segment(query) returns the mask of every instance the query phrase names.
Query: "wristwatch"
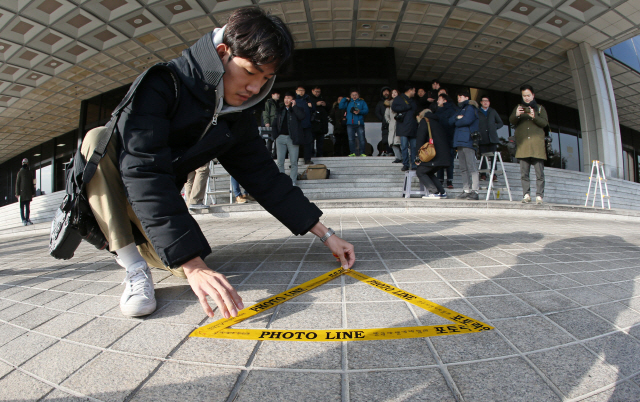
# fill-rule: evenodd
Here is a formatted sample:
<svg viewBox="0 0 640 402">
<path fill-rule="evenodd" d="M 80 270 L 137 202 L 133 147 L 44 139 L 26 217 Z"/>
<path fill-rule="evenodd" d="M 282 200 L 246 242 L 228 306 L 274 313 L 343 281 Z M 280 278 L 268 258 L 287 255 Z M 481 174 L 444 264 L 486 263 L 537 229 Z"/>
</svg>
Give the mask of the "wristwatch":
<svg viewBox="0 0 640 402">
<path fill-rule="evenodd" d="M 325 243 L 327 239 L 331 236 L 335 234 L 334 230 L 330 228 L 328 228 L 328 230 L 326 234 L 319 239 L 324 243 Z"/>
</svg>

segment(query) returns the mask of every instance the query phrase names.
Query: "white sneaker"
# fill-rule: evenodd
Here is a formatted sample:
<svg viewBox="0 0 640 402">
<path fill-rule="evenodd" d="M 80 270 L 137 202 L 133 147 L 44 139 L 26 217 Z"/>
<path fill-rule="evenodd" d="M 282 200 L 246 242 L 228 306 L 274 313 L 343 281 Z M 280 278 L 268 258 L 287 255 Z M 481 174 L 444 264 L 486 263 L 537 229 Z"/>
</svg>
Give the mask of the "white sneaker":
<svg viewBox="0 0 640 402">
<path fill-rule="evenodd" d="M 527 194 L 523 197 L 522 202 L 523 203 L 529 203 L 531 202 L 531 198 L 529 194 Z"/>
<path fill-rule="evenodd" d="M 536 196 L 536 204 L 543 204 L 543 198 L 540 196 Z"/>
<path fill-rule="evenodd" d="M 429 195 L 423 196 L 421 197 L 424 199 L 439 199 L 441 198 L 439 194 L 431 193 Z"/>
<path fill-rule="evenodd" d="M 125 316 L 134 317 L 148 315 L 155 311 L 156 307 L 156 302 L 152 277 L 151 273 L 145 261 L 143 261 L 132 265 L 127 268 L 127 273 L 123 283 L 126 287 L 122 295 L 120 302 L 121 311 Z"/>
</svg>

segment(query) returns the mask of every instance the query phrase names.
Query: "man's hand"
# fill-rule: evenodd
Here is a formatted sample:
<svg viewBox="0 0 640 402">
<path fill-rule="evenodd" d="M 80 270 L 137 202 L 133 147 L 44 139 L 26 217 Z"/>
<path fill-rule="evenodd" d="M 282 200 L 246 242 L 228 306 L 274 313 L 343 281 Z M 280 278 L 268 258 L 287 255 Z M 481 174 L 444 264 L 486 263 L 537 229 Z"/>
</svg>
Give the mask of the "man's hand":
<svg viewBox="0 0 640 402">
<path fill-rule="evenodd" d="M 457 119 L 461 119 L 465 116 L 462 115 L 459 115 L 458 114 Z"/>
<path fill-rule="evenodd" d="M 520 104 L 517 108 L 516 113 L 516 117 L 518 117 L 525 112 L 524 111 L 524 110 Z"/>
<path fill-rule="evenodd" d="M 217 305 L 219 310 L 224 318 L 234 317 L 238 315 L 238 310 L 244 308 L 241 298 L 233 287 L 230 285 L 225 276 L 210 269 L 199 256 L 182 265 L 188 280 L 189 284 L 199 300 L 205 313 L 210 317 L 214 317 L 214 312 L 208 303 L 206 297 L 208 295 L 214 300 Z"/>
<path fill-rule="evenodd" d="M 308 106 L 310 108 L 312 108 L 312 105 L 309 101 Z"/>
<path fill-rule="evenodd" d="M 341 264 L 344 269 L 350 269 L 353 265 L 355 261 L 355 257 L 354 246 L 341 238 L 334 234 L 328 238 L 324 244 L 330 249 L 335 257 L 340 260 Z M 328 227 L 319 222 L 309 231 L 319 237 L 323 237 L 328 231 Z"/>
<path fill-rule="evenodd" d="M 292 99 L 291 104 L 292 107 L 295 106 L 296 103 L 295 102 L 297 101 L 293 100 Z"/>
<path fill-rule="evenodd" d="M 434 99 L 432 98 L 427 98 L 427 101 L 432 102 L 434 102 Z"/>
<path fill-rule="evenodd" d="M 318 106 L 326 106 L 326 103 L 323 101 L 319 101 L 315 104 Z"/>
<path fill-rule="evenodd" d="M 529 115 L 533 120 L 535 117 L 535 110 L 532 108 L 528 108 L 530 109 Z"/>
<path fill-rule="evenodd" d="M 359 110 L 355 110 L 354 112 L 353 110 L 353 114 L 359 115 L 357 114 L 359 114 Z"/>
</svg>

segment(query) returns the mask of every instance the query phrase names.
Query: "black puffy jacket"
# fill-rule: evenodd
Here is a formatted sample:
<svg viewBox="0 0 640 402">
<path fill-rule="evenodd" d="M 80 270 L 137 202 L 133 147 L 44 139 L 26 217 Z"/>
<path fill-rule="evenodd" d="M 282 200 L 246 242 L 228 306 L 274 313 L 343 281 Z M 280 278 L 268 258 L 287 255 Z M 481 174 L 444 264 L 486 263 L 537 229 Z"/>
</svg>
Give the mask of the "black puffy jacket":
<svg viewBox="0 0 640 402">
<path fill-rule="evenodd" d="M 322 212 L 306 198 L 298 187 L 294 187 L 288 176 L 280 173 L 259 135 L 255 120 L 247 110 L 220 116 L 215 124 L 212 119 L 219 105 L 220 84 L 224 70 L 209 35 L 205 35 L 180 57 L 171 61 L 168 66 L 176 71 L 180 79 L 180 96 L 176 113 L 171 120 L 167 116 L 175 102 L 174 82 L 169 72 L 160 70 L 150 72 L 141 83 L 131 104 L 125 109 L 118 122 L 118 147 L 120 170 L 128 199 L 146 234 L 165 266 L 177 267 L 197 256 L 204 257 L 212 251 L 198 224 L 190 214 L 179 192 L 189 173 L 216 157 L 229 173 L 267 210 L 295 234 L 304 234 L 317 223 Z"/>
<path fill-rule="evenodd" d="M 417 106 L 413 99 L 409 98 L 405 94 L 401 94 L 392 101 L 391 107 L 392 111 L 398 113 L 403 113 L 405 116 L 403 120 L 396 122 L 396 136 L 403 137 L 416 137 L 417 127 L 416 115 L 417 113 Z"/>
</svg>

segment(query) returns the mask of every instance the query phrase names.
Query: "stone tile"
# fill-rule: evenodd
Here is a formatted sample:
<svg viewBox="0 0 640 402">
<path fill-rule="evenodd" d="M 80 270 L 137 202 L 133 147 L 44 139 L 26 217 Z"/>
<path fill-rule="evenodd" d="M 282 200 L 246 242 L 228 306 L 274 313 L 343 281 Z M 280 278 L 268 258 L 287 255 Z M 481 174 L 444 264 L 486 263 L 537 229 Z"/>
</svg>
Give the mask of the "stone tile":
<svg viewBox="0 0 640 402">
<path fill-rule="evenodd" d="M 440 275 L 446 280 L 452 281 L 455 280 L 482 280 L 486 278 L 471 268 L 448 268 L 446 269 L 435 269 L 434 271 Z"/>
<path fill-rule="evenodd" d="M 42 401 L 59 402 L 86 402 L 91 401 L 87 398 L 81 397 L 69 394 L 58 389 L 55 389 L 47 395 Z"/>
<path fill-rule="evenodd" d="M 63 337 L 90 321 L 95 318 L 94 317 L 86 315 L 74 313 L 61 313 L 52 319 L 39 326 L 34 328 L 36 331 L 57 337 Z"/>
<path fill-rule="evenodd" d="M 165 357 L 181 342 L 192 332 L 193 328 L 189 326 L 154 323 L 145 322 L 132 329 L 109 348 L 143 355 L 161 357 Z"/>
<path fill-rule="evenodd" d="M 579 339 L 584 339 L 604 334 L 611 331 L 615 330 L 614 326 L 598 317 L 586 309 L 578 309 L 549 315 L 548 317 L 554 321 L 568 332 L 570 333 Z"/>
<path fill-rule="evenodd" d="M 342 345 L 338 342 L 297 342 L 263 341 L 253 362 L 253 367 L 287 368 L 304 369 L 341 369 L 342 360 Z M 356 343 L 368 343 L 366 342 L 353 342 Z"/>
<path fill-rule="evenodd" d="M 398 301 L 399 302 L 357 303 L 349 303 L 346 305 L 347 317 L 346 327 L 355 329 L 362 328 L 385 328 L 398 327 L 415 326 L 416 322 L 407 306 L 404 302 Z"/>
<path fill-rule="evenodd" d="M 364 283 L 356 283 L 345 286 L 344 289 L 346 301 L 351 302 L 376 301 L 393 301 L 398 300 L 396 297 L 388 293 Z"/>
<path fill-rule="evenodd" d="M 474 297 L 468 299 L 471 303 L 489 319 L 524 316 L 536 313 L 533 309 L 515 297 L 510 295 L 505 295 L 503 296 Z"/>
<path fill-rule="evenodd" d="M 68 311 L 73 312 L 80 312 L 84 314 L 88 314 L 97 316 L 101 315 L 119 305 L 119 298 L 114 297 L 102 296 L 95 296 L 69 309 Z"/>
<path fill-rule="evenodd" d="M 472 360 L 485 359 L 515 354 L 516 352 L 494 331 L 485 331 L 487 332 L 456 335 L 442 336 L 432 338 L 432 342 L 443 362 L 448 363 L 462 362 Z"/>
<path fill-rule="evenodd" d="M 129 320 L 122 320 L 107 318 L 102 318 L 98 317 L 84 326 L 66 336 L 65 338 L 71 340 L 85 344 L 106 348 L 134 327 L 139 324 L 137 321 Z"/>
<path fill-rule="evenodd" d="M 515 357 L 502 360 L 451 366 L 447 368 L 466 402 L 500 401 L 521 402 L 527 402 L 534 401 L 538 402 L 557 401 L 562 401 L 535 371 L 522 359 Z"/>
<path fill-rule="evenodd" d="M 10 321 L 13 324 L 18 325 L 25 328 L 32 329 L 53 318 L 59 314 L 58 311 L 42 308 L 37 308 L 28 312 L 17 317 Z"/>
<path fill-rule="evenodd" d="M 476 271 L 484 275 L 489 278 L 493 279 L 506 278 L 522 277 L 523 275 L 515 270 L 510 268 L 506 266 L 497 266 L 495 267 L 482 267 L 476 268 Z"/>
<path fill-rule="evenodd" d="M 464 296 L 472 297 L 473 296 L 479 296 L 496 295 L 507 294 L 507 291 L 502 288 L 491 281 L 486 279 L 484 280 L 460 281 L 450 281 L 449 283 Z"/>
<path fill-rule="evenodd" d="M 88 396 L 105 401 L 124 401 L 147 376 L 161 363 L 156 360 L 105 352 L 94 359 L 61 384 L 65 386 Z"/>
<path fill-rule="evenodd" d="M 581 284 L 566 277 L 562 275 L 543 275 L 533 277 L 532 279 L 541 284 L 551 289 L 558 289 L 582 286 Z"/>
<path fill-rule="evenodd" d="M 632 382 L 628 381 L 619 384 L 598 394 L 581 400 L 585 402 L 624 402 L 640 400 L 640 388 Z"/>
<path fill-rule="evenodd" d="M 5 321 L 9 321 L 26 313 L 35 309 L 37 307 L 27 304 L 17 303 L 10 306 L 0 310 L 0 319 Z"/>
<path fill-rule="evenodd" d="M 427 263 L 430 267 L 435 269 L 440 268 L 468 268 L 468 265 L 459 260 L 455 258 L 442 258 L 440 259 L 432 260 Z"/>
<path fill-rule="evenodd" d="M 428 369 L 397 372 L 393 371 L 375 372 L 361 372 L 349 374 L 349 392 L 350 400 L 355 402 L 394 401 L 436 401 L 451 402 L 456 401 L 439 369 Z"/>
<path fill-rule="evenodd" d="M 213 338 L 190 337 L 172 354 L 171 359 L 175 359 L 175 361 L 186 361 L 243 366 L 246 364 L 258 341 L 217 339 Z"/>
<path fill-rule="evenodd" d="M 45 303 L 45 307 L 53 309 L 66 311 L 82 303 L 91 298 L 91 296 L 78 294 L 69 293 L 52 301 L 46 304 Z"/>
<path fill-rule="evenodd" d="M 181 296 L 187 292 L 191 291 L 190 285 L 183 285 L 171 283 L 161 283 L 154 286 L 155 290 L 155 296 L 157 301 L 166 301 L 179 300 Z M 123 289 L 121 287 L 119 293 L 122 293 Z"/>
<path fill-rule="evenodd" d="M 0 348 L 0 356 L 11 364 L 18 365 L 22 364 L 24 362 L 56 342 L 55 339 L 31 332 L 27 332 L 15 338 Z"/>
<path fill-rule="evenodd" d="M 296 303 L 305 302 L 337 303 L 341 303 L 343 289 L 340 285 L 340 282 L 336 280 L 323 285 L 300 295 L 291 300 Z"/>
<path fill-rule="evenodd" d="M 537 282 L 532 279 L 524 277 L 517 277 L 519 278 L 514 278 L 494 279 L 495 283 L 503 287 L 509 291 L 513 293 L 519 293 L 539 291 L 544 290 L 548 290 L 547 287 Z"/>
<path fill-rule="evenodd" d="M 257 302 L 283 292 L 288 289 L 286 285 L 241 285 L 236 288 L 237 292 L 242 298 L 246 305 L 248 301 L 249 302 Z"/>
<path fill-rule="evenodd" d="M 341 375 L 332 373 L 300 372 L 280 372 L 252 370 L 247 377 L 235 401 L 240 402 L 259 401 L 264 402 L 292 400 L 341 401 Z M 282 387 L 274 387 L 273 384 L 282 384 Z"/>
<path fill-rule="evenodd" d="M 452 298 L 461 296 L 456 291 L 444 282 L 420 282 L 418 283 L 403 283 L 401 287 L 402 290 L 412 293 L 428 300 L 439 298 Z"/>
<path fill-rule="evenodd" d="M 199 302 L 191 302 L 173 301 L 163 308 L 159 308 L 146 319 L 152 321 L 158 321 L 172 323 L 197 325 L 207 317 Z M 214 314 L 220 316 L 220 312 L 217 311 L 217 307 L 211 299 L 208 299 L 210 305 L 214 310 Z"/>
<path fill-rule="evenodd" d="M 568 398 L 575 398 L 610 384 L 617 381 L 617 373 L 613 367 L 603 362 L 580 345 L 570 345 L 565 347 L 528 355 L 531 360 L 563 393 Z"/>
<path fill-rule="evenodd" d="M 115 287 L 119 286 L 119 283 L 107 282 L 90 282 L 84 286 L 79 288 L 74 291 L 76 293 L 84 294 L 97 295 L 101 294 Z"/>
<path fill-rule="evenodd" d="M 225 401 L 233 388 L 241 371 L 237 370 L 208 367 L 199 367 L 188 365 L 166 362 L 160 368 L 144 385 L 131 400 L 139 402 L 173 401 L 177 402 L 190 401 Z"/>
<path fill-rule="evenodd" d="M 340 304 L 332 304 L 328 303 L 324 304 L 298 303 L 294 304 L 286 303 L 280 306 L 275 319 L 272 324 L 272 328 L 277 329 L 303 329 L 307 330 L 314 329 L 321 329 L 342 328 L 342 309 Z"/>
<path fill-rule="evenodd" d="M 0 400 L 5 401 L 33 401 L 38 400 L 52 390 L 52 387 L 33 378 L 19 371 L 13 371 L 5 377 L 0 380 Z"/>
<path fill-rule="evenodd" d="M 631 296 L 631 294 L 627 292 L 621 287 L 617 285 L 608 283 L 610 284 L 591 285 L 590 288 L 604 295 L 609 297 L 609 300 L 616 300 Z"/>
<path fill-rule="evenodd" d="M 288 285 L 291 281 L 294 275 L 294 272 L 256 272 L 248 278 L 245 282 L 246 285 Z"/>
<path fill-rule="evenodd" d="M 0 378 L 1 378 L 12 371 L 14 369 L 13 366 L 11 366 L 2 362 L 0 362 Z"/>
<path fill-rule="evenodd" d="M 557 312 L 580 307 L 578 304 L 554 291 L 544 291 L 540 292 L 524 293 L 516 295 L 522 300 L 534 308 L 543 313 Z"/>
<path fill-rule="evenodd" d="M 557 292 L 575 301 L 581 305 L 587 306 L 609 302 L 612 299 L 602 294 L 594 291 L 588 287 L 579 287 L 581 288 L 561 289 L 557 290 Z"/>
<path fill-rule="evenodd" d="M 0 346 L 5 344 L 16 338 L 26 332 L 25 330 L 9 324 L 0 323 Z"/>
<path fill-rule="evenodd" d="M 622 328 L 629 327 L 640 323 L 640 313 L 630 309 L 625 306 L 624 302 L 615 302 L 611 303 L 603 304 L 589 308 L 589 310 L 610 322 Z"/>
<path fill-rule="evenodd" d="M 479 313 L 470 306 L 462 299 L 441 299 L 434 302 L 457 313 L 465 315 L 473 318 L 480 319 L 481 317 Z M 416 306 L 411 306 L 412 309 L 421 322 L 421 325 L 435 325 L 450 324 L 453 322 Z"/>
<path fill-rule="evenodd" d="M 531 316 L 497 321 L 492 324 L 515 345 L 521 352 L 528 352 L 540 349 L 548 348 L 575 341 L 572 337 L 563 331 L 548 320 L 542 317 L 536 316 Z"/>
<path fill-rule="evenodd" d="M 17 301 L 22 301 L 29 298 L 34 296 L 43 292 L 44 291 L 40 289 L 28 288 L 24 288 L 24 289 L 11 295 L 8 297 L 10 300 Z"/>
<path fill-rule="evenodd" d="M 414 339 L 384 340 L 377 341 L 353 342 L 347 343 L 348 351 L 348 369 L 367 369 L 418 366 L 436 364 L 425 339 L 421 338 Z"/>
<path fill-rule="evenodd" d="M 435 271 L 425 266 L 425 269 L 412 269 L 392 270 L 392 276 L 398 283 L 409 282 L 422 282 L 441 281 L 441 279 L 435 272 Z"/>
<path fill-rule="evenodd" d="M 594 339 L 587 342 L 586 346 L 601 356 L 608 364 L 617 368 L 624 375 L 631 375 L 640 371 L 640 342 L 627 334 L 619 332 L 611 335 Z"/>
<path fill-rule="evenodd" d="M 55 383 L 60 383 L 101 352 L 97 349 L 62 341 L 55 344 L 32 358 L 23 365 L 22 368 L 40 377 Z"/>
</svg>

